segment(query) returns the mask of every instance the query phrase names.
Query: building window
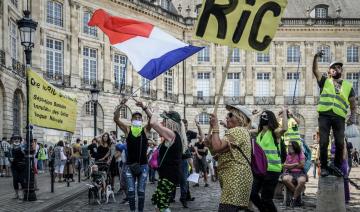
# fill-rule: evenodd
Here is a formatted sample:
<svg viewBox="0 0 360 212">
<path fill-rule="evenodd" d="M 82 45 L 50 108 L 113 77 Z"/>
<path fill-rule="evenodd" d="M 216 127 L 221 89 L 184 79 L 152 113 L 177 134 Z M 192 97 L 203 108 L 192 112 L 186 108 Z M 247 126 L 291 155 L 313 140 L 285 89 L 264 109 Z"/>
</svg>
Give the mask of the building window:
<svg viewBox="0 0 360 212">
<path fill-rule="evenodd" d="M 231 59 L 230 57 L 230 62 L 233 63 L 240 63 L 240 52 L 239 48 L 234 48 L 232 54 Z M 230 49 L 229 52 L 227 53 L 230 53 Z"/>
<path fill-rule="evenodd" d="M 151 81 L 147 79 L 142 77 L 141 80 L 141 84 L 143 92 L 147 94 L 150 94 L 151 85 Z"/>
<path fill-rule="evenodd" d="M 169 71 L 165 72 L 164 77 L 164 87 L 165 93 L 167 93 L 172 94 L 173 92 L 173 70 L 167 70 Z"/>
<path fill-rule="evenodd" d="M 327 8 L 323 7 L 318 7 L 316 8 L 315 9 L 315 18 L 327 18 L 328 10 Z"/>
<path fill-rule="evenodd" d="M 206 97 L 210 96 L 210 73 L 208 72 L 199 72 L 197 75 L 197 96 L 200 97 Z"/>
<path fill-rule="evenodd" d="M 352 45 L 352 46 L 347 47 L 347 62 L 359 62 L 359 56 L 358 51 L 359 53 L 359 47 L 357 46 Z"/>
<path fill-rule="evenodd" d="M 89 115 L 93 116 L 94 114 L 94 102 L 90 101 L 89 101 L 85 103 L 85 109 L 86 115 L 91 116 Z"/>
<path fill-rule="evenodd" d="M 51 0 L 47 1 L 47 23 L 62 27 L 63 25 L 63 5 L 60 3 L 56 1 L 49 1 Z"/>
<path fill-rule="evenodd" d="M 57 80 L 58 79 L 62 79 L 63 73 L 63 43 L 62 41 L 49 38 L 47 38 L 46 41 L 46 67 L 47 77 L 51 79 Z"/>
<path fill-rule="evenodd" d="M 18 8 L 18 0 L 12 0 L 10 1 L 12 4 L 13 5 L 17 8 Z"/>
<path fill-rule="evenodd" d="M 114 72 L 115 84 L 117 88 L 124 89 L 124 87 L 126 83 L 126 79 L 127 61 L 127 57 L 123 55 L 115 54 L 114 57 Z"/>
<path fill-rule="evenodd" d="M 124 106 L 120 109 L 120 118 L 123 119 L 128 119 L 128 108 Z"/>
<path fill-rule="evenodd" d="M 292 46 L 289 46 L 287 49 L 287 62 L 291 63 L 298 62 L 299 62 L 300 56 L 300 46 L 296 45 Z"/>
<path fill-rule="evenodd" d="M 355 92 L 356 96 L 358 96 L 359 92 L 359 82 L 360 84 L 359 78 L 360 72 L 356 72 L 358 73 L 347 73 L 346 75 L 346 79 L 353 84 L 352 85 L 352 86 Z"/>
<path fill-rule="evenodd" d="M 17 60 L 17 27 L 16 23 L 11 20 L 10 19 L 9 34 L 10 44 L 11 58 Z"/>
<path fill-rule="evenodd" d="M 15 92 L 13 102 L 13 134 L 17 135 L 21 135 L 21 116 L 22 118 L 21 109 L 21 95 L 19 92 Z"/>
<path fill-rule="evenodd" d="M 170 4 L 169 0 L 161 0 L 161 7 L 166 10 L 170 10 Z"/>
<path fill-rule="evenodd" d="M 295 96 L 299 96 L 300 94 L 300 85 L 299 81 L 300 77 L 300 74 L 296 72 L 288 72 L 287 75 L 287 85 L 286 94 L 284 95 L 288 96 L 292 96 L 294 95 L 295 85 L 296 87 Z"/>
<path fill-rule="evenodd" d="M 319 56 L 318 61 L 318 62 L 325 63 L 329 63 L 330 61 L 330 47 L 328 46 L 320 46 L 320 48 L 319 46 L 317 50 L 318 52 L 321 51 L 325 54 L 320 58 Z"/>
<path fill-rule="evenodd" d="M 257 62 L 260 63 L 268 63 L 270 62 L 270 58 L 269 53 L 257 53 Z"/>
<path fill-rule="evenodd" d="M 227 96 L 232 97 L 236 97 L 240 96 L 240 73 L 228 73 L 227 76 Z"/>
<path fill-rule="evenodd" d="M 204 62 L 209 62 L 210 60 L 209 54 L 210 56 L 210 50 L 209 46 L 205 46 L 205 48 L 198 52 L 198 61 L 199 63 Z"/>
<path fill-rule="evenodd" d="M 208 125 L 209 123 L 209 121 L 210 117 L 208 113 L 202 112 L 204 113 L 200 113 L 198 117 L 199 120 L 198 120 L 201 125 Z"/>
<path fill-rule="evenodd" d="M 90 85 L 96 83 L 97 77 L 97 51 L 98 50 L 87 47 L 84 47 L 83 50 L 83 75 L 84 83 Z"/>
<path fill-rule="evenodd" d="M 270 96 L 270 73 L 257 73 L 256 90 L 256 96 L 261 97 L 266 97 Z"/>
<path fill-rule="evenodd" d="M 85 13 L 84 11 L 83 22 L 83 33 L 96 37 L 97 37 L 97 31 L 96 27 L 92 27 L 88 26 L 88 22 L 90 21 L 92 14 L 90 12 L 86 11 Z"/>
</svg>

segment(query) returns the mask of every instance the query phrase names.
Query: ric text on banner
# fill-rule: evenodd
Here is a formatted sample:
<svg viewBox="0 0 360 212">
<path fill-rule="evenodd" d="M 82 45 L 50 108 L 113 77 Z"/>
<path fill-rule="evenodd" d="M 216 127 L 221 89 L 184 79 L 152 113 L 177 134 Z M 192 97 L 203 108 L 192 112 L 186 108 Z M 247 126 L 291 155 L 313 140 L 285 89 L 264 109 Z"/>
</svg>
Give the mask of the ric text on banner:
<svg viewBox="0 0 360 212">
<path fill-rule="evenodd" d="M 72 95 L 54 87 L 36 73 L 28 69 L 27 74 L 29 86 L 29 120 L 31 124 L 41 127 L 60 130 L 74 133 L 73 132 L 75 131 L 77 115 L 77 101 L 76 96 Z"/>
<path fill-rule="evenodd" d="M 201 11 L 195 29 L 195 37 L 201 39 L 211 42 L 252 51 L 264 52 L 268 52 L 272 40 L 275 34 L 283 13 L 287 4 L 287 0 L 220 0 L 203 0 Z"/>
</svg>

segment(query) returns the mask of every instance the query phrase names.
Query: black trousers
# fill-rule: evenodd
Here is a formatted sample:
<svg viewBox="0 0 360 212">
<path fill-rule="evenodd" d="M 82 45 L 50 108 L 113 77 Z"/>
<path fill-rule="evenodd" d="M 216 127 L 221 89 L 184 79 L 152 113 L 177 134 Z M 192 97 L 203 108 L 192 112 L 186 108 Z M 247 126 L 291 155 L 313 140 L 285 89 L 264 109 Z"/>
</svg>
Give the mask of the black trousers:
<svg viewBox="0 0 360 212">
<path fill-rule="evenodd" d="M 25 169 L 26 167 L 22 165 L 18 165 L 12 164 L 11 168 L 13 177 L 13 184 L 14 190 L 19 190 L 19 184 L 21 185 L 21 189 L 24 189 L 25 187 Z"/>
<path fill-rule="evenodd" d="M 282 174 L 279 172 L 270 172 L 268 171 L 266 175 L 262 177 L 256 176 L 254 176 L 254 178 L 250 199 L 253 203 L 259 210 L 261 212 L 277 212 L 277 209 L 273 201 L 273 199 L 276 187 L 277 186 L 279 177 Z M 261 192 L 261 198 L 259 195 L 260 190 Z"/>
<path fill-rule="evenodd" d="M 330 129 L 332 129 L 334 137 L 336 150 L 335 153 L 335 157 L 334 162 L 335 166 L 336 166 L 340 168 L 342 164 L 343 159 L 344 139 L 345 123 L 345 119 L 339 116 L 340 117 L 324 115 L 319 115 L 318 122 L 319 126 L 320 140 L 320 159 L 321 167 L 323 168 L 327 168 L 328 160 L 328 147 L 329 143 Z"/>
</svg>

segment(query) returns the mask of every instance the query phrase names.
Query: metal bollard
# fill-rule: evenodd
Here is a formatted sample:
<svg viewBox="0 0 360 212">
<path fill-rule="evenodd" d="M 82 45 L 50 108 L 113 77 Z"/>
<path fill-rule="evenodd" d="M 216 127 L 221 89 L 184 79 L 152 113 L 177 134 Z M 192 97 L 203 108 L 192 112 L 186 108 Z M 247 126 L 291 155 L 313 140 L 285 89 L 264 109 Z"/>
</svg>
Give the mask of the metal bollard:
<svg viewBox="0 0 360 212">
<path fill-rule="evenodd" d="M 67 183 L 67 187 L 70 187 L 70 177 L 69 179 L 70 173 L 70 162 L 68 159 L 66 163 L 67 167 L 67 174 L 66 179 Z"/>
<path fill-rule="evenodd" d="M 78 165 L 78 181 L 80 184 L 81 178 L 80 180 L 81 168 L 80 162 Z"/>
<path fill-rule="evenodd" d="M 54 162 L 55 161 L 51 160 L 50 159 L 49 164 L 51 179 L 51 193 L 54 193 L 54 183 L 55 179 L 53 178 L 55 178 L 54 173 Z"/>
</svg>

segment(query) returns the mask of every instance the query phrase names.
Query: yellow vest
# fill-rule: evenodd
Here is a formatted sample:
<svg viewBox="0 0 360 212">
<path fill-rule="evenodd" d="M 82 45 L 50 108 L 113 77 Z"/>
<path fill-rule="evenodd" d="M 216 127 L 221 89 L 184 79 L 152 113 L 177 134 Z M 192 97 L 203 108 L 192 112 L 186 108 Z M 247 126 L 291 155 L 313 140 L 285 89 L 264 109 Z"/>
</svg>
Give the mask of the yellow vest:
<svg viewBox="0 0 360 212">
<path fill-rule="evenodd" d="M 335 93 L 335 88 L 333 83 L 333 79 L 330 78 L 325 81 L 324 87 L 320 96 L 320 100 L 318 104 L 317 111 L 320 112 L 324 112 L 332 110 L 334 113 L 344 118 L 346 117 L 348 106 L 349 108 L 349 103 L 348 99 L 352 88 L 352 84 L 349 82 L 345 80 L 343 80 L 340 91 L 340 93 Z"/>
<path fill-rule="evenodd" d="M 292 118 L 289 118 L 288 121 L 288 130 L 285 132 L 284 137 L 284 142 L 286 146 L 290 145 L 290 144 L 292 141 L 296 141 L 300 146 L 301 148 L 301 137 L 299 132 L 298 129 L 293 130 L 293 124 L 297 122 Z"/>
<path fill-rule="evenodd" d="M 282 166 L 280 154 L 280 145 L 276 146 L 274 139 L 270 130 L 267 130 L 261 139 L 261 133 L 257 136 L 256 141 L 258 145 L 262 148 L 266 156 L 268 162 L 268 166 L 267 171 L 277 172 L 281 172 L 282 170 Z"/>
</svg>

